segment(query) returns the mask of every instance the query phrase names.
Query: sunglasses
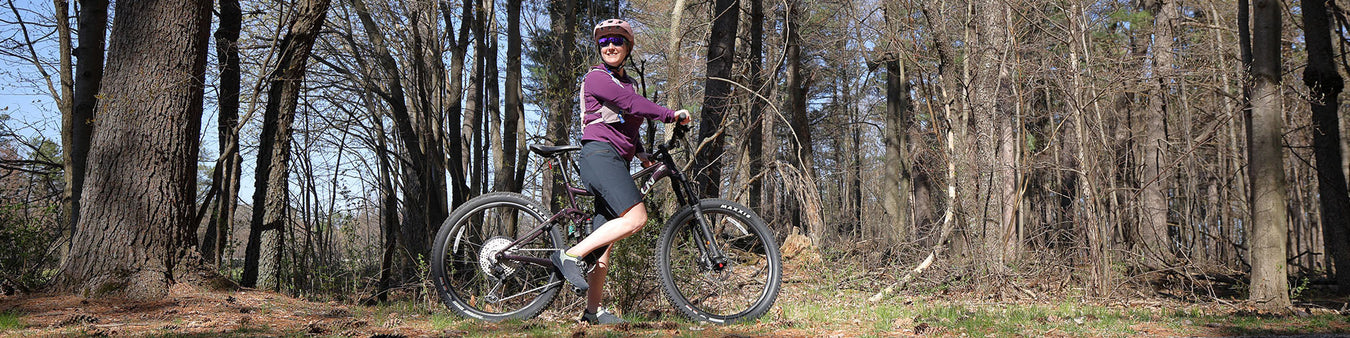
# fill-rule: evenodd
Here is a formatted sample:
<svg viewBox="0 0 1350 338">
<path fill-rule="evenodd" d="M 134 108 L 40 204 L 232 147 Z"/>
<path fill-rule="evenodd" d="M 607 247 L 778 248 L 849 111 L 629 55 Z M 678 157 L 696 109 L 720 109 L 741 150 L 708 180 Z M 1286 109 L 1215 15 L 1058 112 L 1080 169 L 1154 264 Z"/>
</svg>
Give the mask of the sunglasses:
<svg viewBox="0 0 1350 338">
<path fill-rule="evenodd" d="M 620 46 L 624 46 L 626 43 L 626 38 L 619 36 L 613 36 L 609 37 L 604 37 L 599 39 L 598 42 L 599 47 L 603 48 L 611 45 Z"/>
</svg>

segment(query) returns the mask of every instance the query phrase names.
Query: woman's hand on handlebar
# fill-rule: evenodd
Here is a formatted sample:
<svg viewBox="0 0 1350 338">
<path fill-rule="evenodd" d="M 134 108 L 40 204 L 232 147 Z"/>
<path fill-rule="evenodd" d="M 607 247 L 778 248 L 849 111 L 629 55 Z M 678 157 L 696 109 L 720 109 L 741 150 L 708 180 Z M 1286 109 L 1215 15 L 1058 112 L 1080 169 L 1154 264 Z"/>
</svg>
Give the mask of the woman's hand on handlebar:
<svg viewBox="0 0 1350 338">
<path fill-rule="evenodd" d="M 682 125 L 687 125 L 692 121 L 692 117 L 689 111 L 682 109 L 675 112 L 675 116 L 678 123 Z"/>
<path fill-rule="evenodd" d="M 651 158 L 651 154 L 645 152 L 641 152 L 636 154 L 636 156 L 640 161 L 643 168 L 647 168 L 651 166 L 657 164 Z"/>
</svg>

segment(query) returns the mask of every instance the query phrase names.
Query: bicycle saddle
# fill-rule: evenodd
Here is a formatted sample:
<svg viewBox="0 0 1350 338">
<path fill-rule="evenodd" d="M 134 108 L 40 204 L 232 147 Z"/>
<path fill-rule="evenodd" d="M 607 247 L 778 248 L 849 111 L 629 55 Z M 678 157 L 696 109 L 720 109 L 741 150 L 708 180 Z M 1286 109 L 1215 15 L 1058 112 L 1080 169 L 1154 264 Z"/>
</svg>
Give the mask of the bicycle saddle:
<svg viewBox="0 0 1350 338">
<path fill-rule="evenodd" d="M 534 144 L 529 146 L 529 149 L 533 152 L 542 156 L 548 157 L 552 157 L 562 153 L 573 151 L 580 150 L 582 146 L 576 145 L 550 146 L 539 144 Z"/>
</svg>

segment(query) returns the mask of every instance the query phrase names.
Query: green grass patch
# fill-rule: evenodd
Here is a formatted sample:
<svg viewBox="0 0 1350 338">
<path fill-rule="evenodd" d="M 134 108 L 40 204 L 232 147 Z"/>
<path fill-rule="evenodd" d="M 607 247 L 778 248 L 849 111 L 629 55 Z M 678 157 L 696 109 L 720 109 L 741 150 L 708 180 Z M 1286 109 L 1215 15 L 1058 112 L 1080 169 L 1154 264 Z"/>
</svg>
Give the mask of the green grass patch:
<svg viewBox="0 0 1350 338">
<path fill-rule="evenodd" d="M 1215 328 L 1224 334 L 1237 335 L 1291 335 L 1315 333 L 1320 334 L 1339 334 L 1350 333 L 1350 317 L 1334 314 L 1303 316 L 1286 316 L 1282 317 L 1255 315 L 1206 316 L 1196 321 L 1198 323 L 1207 323 L 1209 327 Z"/>
<path fill-rule="evenodd" d="M 0 331 L 16 330 L 25 328 L 26 326 L 20 318 L 22 313 L 11 311 L 6 311 L 4 312 L 0 312 Z"/>
<path fill-rule="evenodd" d="M 431 327 L 436 330 L 443 330 L 448 329 L 455 325 L 460 324 L 464 321 L 462 318 L 454 314 L 446 312 L 439 312 L 431 315 L 430 321 L 431 323 Z"/>
</svg>

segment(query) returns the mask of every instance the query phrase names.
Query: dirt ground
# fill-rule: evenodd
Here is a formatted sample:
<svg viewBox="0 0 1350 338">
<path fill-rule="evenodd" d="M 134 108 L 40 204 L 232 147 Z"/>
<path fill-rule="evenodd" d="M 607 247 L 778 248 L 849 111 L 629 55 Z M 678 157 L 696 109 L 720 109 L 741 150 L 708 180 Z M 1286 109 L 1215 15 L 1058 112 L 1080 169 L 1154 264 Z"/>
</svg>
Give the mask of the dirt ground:
<svg viewBox="0 0 1350 338">
<path fill-rule="evenodd" d="M 404 313 L 382 311 L 378 308 L 334 303 L 311 302 L 265 291 L 212 291 L 181 285 L 173 288 L 167 298 L 157 301 L 133 301 L 121 299 L 86 299 L 73 295 L 40 294 L 23 296 L 0 296 L 0 313 L 18 313 L 24 328 L 17 329 L 0 327 L 0 337 L 39 336 L 304 336 L 388 337 L 457 336 L 553 336 L 561 333 L 579 337 L 618 333 L 622 335 L 667 336 L 815 336 L 822 333 L 796 329 L 774 330 L 771 325 L 745 326 L 734 329 L 673 322 L 639 322 L 607 327 L 580 324 L 564 318 L 540 319 L 517 323 L 470 323 L 472 331 L 461 330 L 465 325 L 450 325 L 456 328 L 435 329 L 434 316 L 423 311 Z M 469 321 L 454 319 L 461 324 Z"/>
<path fill-rule="evenodd" d="M 1000 296 L 967 292 L 937 292 L 897 294 L 880 303 L 866 301 L 874 293 L 819 280 L 808 273 L 789 273 L 775 307 L 758 323 L 726 326 L 691 323 L 665 315 L 645 316 L 653 319 L 614 326 L 594 326 L 577 323 L 573 317 L 552 309 L 529 321 L 490 323 L 459 319 L 443 308 L 412 306 L 366 306 L 329 302 L 312 302 L 262 290 L 214 291 L 183 285 L 174 287 L 167 298 L 155 301 L 133 301 L 117 299 L 89 299 L 67 294 L 0 296 L 0 337 L 51 336 L 272 336 L 421 337 L 425 336 L 604 337 L 616 336 L 747 337 L 845 337 L 868 336 L 897 337 L 1023 336 L 1036 337 L 1119 336 L 1197 336 L 1294 335 L 1350 333 L 1350 311 L 1341 304 L 1301 304 L 1291 315 L 1273 316 L 1254 312 L 1250 307 L 1226 302 L 1199 303 L 1176 301 L 1163 297 L 1089 301 L 1040 297 L 1016 290 Z M 887 311 L 904 312 L 891 315 L 878 314 Z M 1068 305 L 1079 310 L 1057 310 Z"/>
</svg>

